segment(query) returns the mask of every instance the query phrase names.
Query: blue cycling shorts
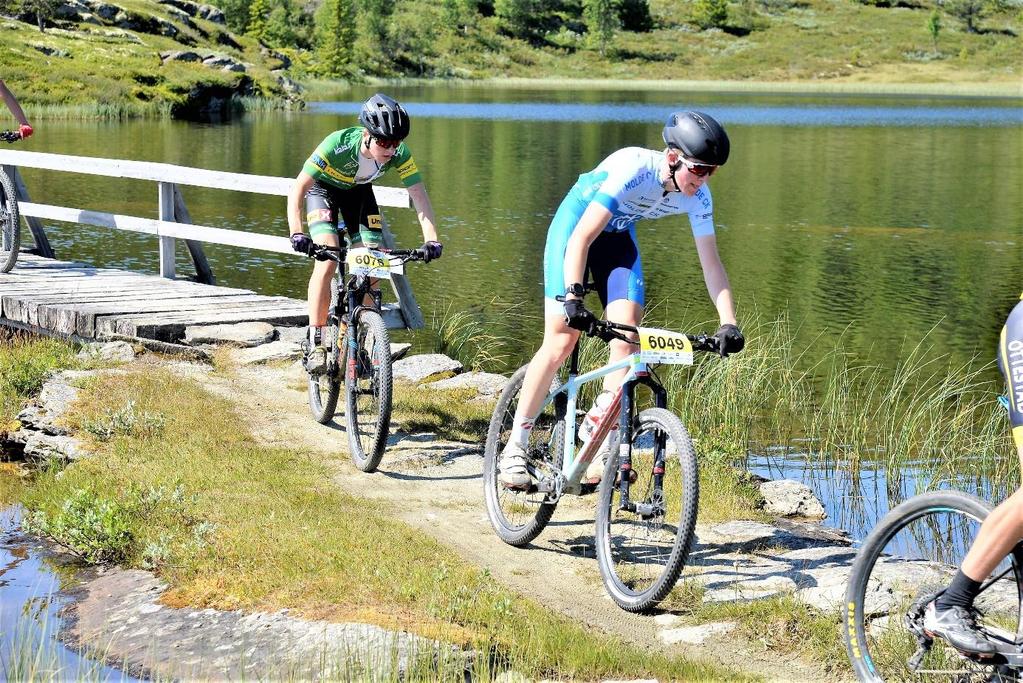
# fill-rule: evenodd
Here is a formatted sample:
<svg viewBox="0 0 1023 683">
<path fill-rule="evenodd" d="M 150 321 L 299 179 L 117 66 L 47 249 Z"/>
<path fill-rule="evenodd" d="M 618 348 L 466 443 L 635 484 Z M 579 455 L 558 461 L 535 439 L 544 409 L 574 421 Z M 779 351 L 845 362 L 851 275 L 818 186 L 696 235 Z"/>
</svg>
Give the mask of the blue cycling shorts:
<svg viewBox="0 0 1023 683">
<path fill-rule="evenodd" d="M 605 231 L 599 234 L 591 245 L 587 256 L 586 269 L 588 277 L 596 286 L 602 305 L 606 308 L 610 302 L 622 299 L 631 301 L 642 307 L 645 303 L 645 287 L 641 261 L 634 224 L 626 231 Z M 558 209 L 549 228 L 544 256 L 544 294 L 549 303 L 565 293 L 566 286 L 563 267 L 568 241 L 588 204 L 571 191 Z"/>
<path fill-rule="evenodd" d="M 1008 391 L 1010 418 L 1014 442 L 1018 447 L 1023 445 L 1023 299 L 1011 311 L 1001 332 L 998 353 L 998 365 L 1005 378 Z"/>
</svg>

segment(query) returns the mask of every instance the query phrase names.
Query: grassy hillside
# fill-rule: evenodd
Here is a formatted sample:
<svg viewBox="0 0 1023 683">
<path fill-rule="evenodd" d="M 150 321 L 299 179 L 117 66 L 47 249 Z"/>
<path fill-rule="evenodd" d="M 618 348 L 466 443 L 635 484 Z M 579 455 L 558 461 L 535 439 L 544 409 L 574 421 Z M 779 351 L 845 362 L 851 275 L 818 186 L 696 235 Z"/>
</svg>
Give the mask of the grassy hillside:
<svg viewBox="0 0 1023 683">
<path fill-rule="evenodd" d="M 115 0 L 117 4 L 95 2 L 64 5 L 79 12 L 74 19 L 59 19 L 42 33 L 32 19 L 0 18 L 0 75 L 33 117 L 49 115 L 116 116 L 158 115 L 197 116 L 202 108 L 229 109 L 233 100 L 259 106 L 291 106 L 282 59 L 250 37 L 234 35 L 223 25 L 152 0 Z M 192 9 L 197 6 L 176 0 L 176 4 Z M 188 61 L 164 57 L 174 53 Z"/>
<path fill-rule="evenodd" d="M 416 77 L 470 79 L 504 78 L 726 81 L 751 83 L 858 84 L 974 84 L 1001 94 L 1023 96 L 1023 4 L 1018 0 L 946 0 L 938 7 L 929 0 L 803 0 L 648 0 L 642 30 L 618 30 L 602 42 L 587 31 L 581 0 L 411 0 L 382 4 L 373 0 L 330 0 L 297 6 L 290 0 L 258 0 L 267 20 L 253 23 L 252 0 L 217 0 L 225 11 L 183 0 L 52 0 L 58 8 L 44 34 L 36 28 L 34 15 L 25 12 L 0 19 L 0 73 L 35 117 L 48 114 L 198 116 L 203 108 L 241 99 L 250 106 L 293 106 L 301 100 L 290 79 L 308 83 L 327 77 L 352 79 Z M 353 39 L 326 49 L 323 42 L 338 31 L 325 31 L 324 3 L 349 3 L 348 22 L 359 28 Z M 504 9 L 512 2 L 531 2 L 543 11 L 515 24 Z M 958 1 L 984 3 L 970 30 L 960 16 L 949 13 Z M 707 22 L 707 4 L 718 3 L 717 19 Z M 188 62 L 166 57 L 168 53 L 185 51 Z M 389 13 L 382 16 L 368 8 L 387 6 Z M 627 6 L 644 6 L 643 0 L 622 0 Z M 939 23 L 937 34 L 928 29 L 935 16 Z M 324 91 L 321 79 L 314 96 Z"/>
</svg>

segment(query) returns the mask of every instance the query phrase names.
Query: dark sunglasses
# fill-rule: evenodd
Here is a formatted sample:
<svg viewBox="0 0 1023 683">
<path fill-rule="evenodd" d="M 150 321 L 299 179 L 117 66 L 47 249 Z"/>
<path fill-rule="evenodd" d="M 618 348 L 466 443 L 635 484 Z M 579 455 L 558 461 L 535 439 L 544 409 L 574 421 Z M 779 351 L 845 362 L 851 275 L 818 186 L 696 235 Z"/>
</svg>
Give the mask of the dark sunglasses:
<svg viewBox="0 0 1023 683">
<path fill-rule="evenodd" d="M 401 144 L 402 140 L 380 138 L 374 137 L 373 139 L 379 147 L 386 149 L 395 149 Z"/>
<path fill-rule="evenodd" d="M 681 157 L 681 161 L 686 167 L 689 172 L 698 177 L 706 177 L 712 175 L 716 170 L 718 166 L 701 164 L 700 164 Z"/>
</svg>

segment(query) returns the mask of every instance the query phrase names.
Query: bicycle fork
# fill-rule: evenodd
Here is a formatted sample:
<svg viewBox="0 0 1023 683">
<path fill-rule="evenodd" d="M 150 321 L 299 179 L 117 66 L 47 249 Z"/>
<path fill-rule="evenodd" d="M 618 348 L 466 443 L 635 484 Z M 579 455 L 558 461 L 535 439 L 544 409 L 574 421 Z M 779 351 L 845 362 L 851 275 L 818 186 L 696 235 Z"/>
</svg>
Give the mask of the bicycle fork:
<svg viewBox="0 0 1023 683">
<path fill-rule="evenodd" d="M 667 392 L 661 385 L 653 381 L 645 372 L 623 386 L 621 394 L 621 409 L 619 418 L 618 473 L 618 485 L 620 494 L 619 509 L 637 514 L 644 519 L 650 519 L 664 514 L 663 487 L 665 468 L 666 435 L 662 433 L 655 434 L 652 486 L 649 497 L 641 502 L 635 502 L 630 499 L 630 487 L 633 481 L 632 452 L 634 422 L 633 417 L 635 401 L 635 385 L 640 384 L 647 386 L 654 395 L 655 405 L 659 408 L 667 408 Z"/>
</svg>

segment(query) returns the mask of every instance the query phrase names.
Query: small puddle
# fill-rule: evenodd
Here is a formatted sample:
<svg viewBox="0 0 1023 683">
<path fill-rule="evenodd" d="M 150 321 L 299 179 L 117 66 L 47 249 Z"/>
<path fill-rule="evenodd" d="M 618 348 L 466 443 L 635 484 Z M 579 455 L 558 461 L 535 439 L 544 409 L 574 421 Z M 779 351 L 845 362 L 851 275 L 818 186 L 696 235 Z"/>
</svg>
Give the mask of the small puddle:
<svg viewBox="0 0 1023 683">
<path fill-rule="evenodd" d="M 0 510 L 0 679 L 104 681 L 138 681 L 116 669 L 93 660 L 66 646 L 59 638 L 63 623 L 61 612 L 73 599 L 65 592 L 74 587 L 73 572 L 60 570 L 59 563 L 47 557 L 47 552 L 39 541 L 19 531 L 21 509 L 17 505 Z"/>
</svg>

